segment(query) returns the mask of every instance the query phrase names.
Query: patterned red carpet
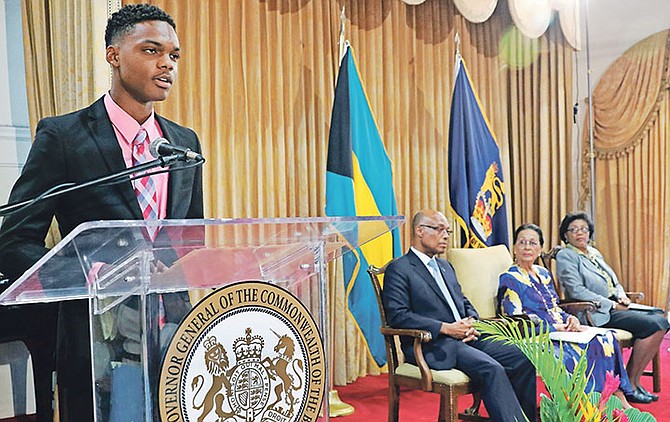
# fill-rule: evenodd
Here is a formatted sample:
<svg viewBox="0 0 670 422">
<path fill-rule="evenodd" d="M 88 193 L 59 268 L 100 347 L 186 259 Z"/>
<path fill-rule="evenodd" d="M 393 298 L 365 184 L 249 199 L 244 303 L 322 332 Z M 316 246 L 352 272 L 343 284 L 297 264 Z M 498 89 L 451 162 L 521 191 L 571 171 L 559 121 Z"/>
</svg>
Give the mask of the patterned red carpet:
<svg viewBox="0 0 670 422">
<path fill-rule="evenodd" d="M 337 387 L 341 400 L 355 406 L 355 413 L 349 416 L 332 419 L 338 422 L 380 422 L 387 421 L 387 410 L 388 402 L 387 395 L 388 387 L 386 375 L 364 377 L 349 385 Z M 435 422 L 437 419 L 439 403 L 439 395 L 417 391 L 405 391 L 401 393 L 400 410 L 400 422 Z M 648 405 L 634 405 L 641 410 L 652 413 L 658 421 L 670 422 L 670 353 L 668 349 L 670 345 L 670 335 L 667 335 L 661 347 L 662 377 L 662 388 L 659 401 Z M 471 404 L 471 399 L 468 395 L 459 400 L 459 408 L 463 409 Z M 651 391 L 651 377 L 643 377 L 643 385 Z M 625 358 L 628 359 L 628 353 L 624 352 Z"/>
</svg>

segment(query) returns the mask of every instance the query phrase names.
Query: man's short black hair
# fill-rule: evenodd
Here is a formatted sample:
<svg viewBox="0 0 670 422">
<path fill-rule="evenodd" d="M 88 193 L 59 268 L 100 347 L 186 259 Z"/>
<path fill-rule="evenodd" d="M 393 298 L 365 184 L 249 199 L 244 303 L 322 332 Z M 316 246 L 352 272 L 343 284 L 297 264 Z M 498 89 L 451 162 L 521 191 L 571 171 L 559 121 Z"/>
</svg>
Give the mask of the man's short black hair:
<svg viewBox="0 0 670 422">
<path fill-rule="evenodd" d="M 105 38 L 106 46 L 110 46 L 117 41 L 119 37 L 130 32 L 136 24 L 147 21 L 162 21 L 166 22 L 176 30 L 176 25 L 171 16 L 161 9 L 153 5 L 145 4 L 132 4 L 123 7 L 112 15 L 108 21 L 105 33 Z"/>
</svg>

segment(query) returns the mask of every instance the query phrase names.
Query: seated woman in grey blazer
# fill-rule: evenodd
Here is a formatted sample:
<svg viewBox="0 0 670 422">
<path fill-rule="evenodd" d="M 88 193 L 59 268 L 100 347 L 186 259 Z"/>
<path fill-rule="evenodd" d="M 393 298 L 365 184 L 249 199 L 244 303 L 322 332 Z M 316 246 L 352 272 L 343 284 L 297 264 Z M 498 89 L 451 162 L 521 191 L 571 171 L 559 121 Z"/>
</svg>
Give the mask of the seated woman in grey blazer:
<svg viewBox="0 0 670 422">
<path fill-rule="evenodd" d="M 612 268 L 606 264 L 600 252 L 589 244 L 595 227 L 585 212 L 577 212 L 566 215 L 562 221 L 559 230 L 560 236 L 567 246 L 558 253 L 556 259 L 557 277 L 563 288 L 567 299 L 599 302 L 600 306 L 592 316 L 594 324 L 601 327 L 624 329 L 632 333 L 634 338 L 633 350 L 627 365 L 627 371 L 634 391 L 645 395 L 656 401 L 658 396 L 649 392 L 640 385 L 640 378 L 645 368 L 658 350 L 661 342 L 670 325 L 663 314 L 642 312 L 628 309 L 630 301 Z"/>
</svg>

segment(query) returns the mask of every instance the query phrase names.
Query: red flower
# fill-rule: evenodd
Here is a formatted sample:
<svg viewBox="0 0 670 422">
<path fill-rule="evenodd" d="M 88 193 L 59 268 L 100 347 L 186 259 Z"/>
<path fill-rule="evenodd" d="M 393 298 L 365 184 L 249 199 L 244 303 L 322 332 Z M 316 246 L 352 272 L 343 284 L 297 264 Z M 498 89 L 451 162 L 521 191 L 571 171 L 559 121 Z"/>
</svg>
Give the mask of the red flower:
<svg viewBox="0 0 670 422">
<path fill-rule="evenodd" d="M 613 422 L 629 422 L 629 418 L 628 417 L 624 412 L 624 410 L 620 409 L 614 409 L 612 414 Z"/>
<path fill-rule="evenodd" d="M 610 397 L 618 388 L 620 383 L 619 376 L 614 376 L 613 371 L 606 371 L 606 379 L 603 388 L 598 406 L 600 409 L 604 409 L 605 404 L 606 404 Z"/>
</svg>

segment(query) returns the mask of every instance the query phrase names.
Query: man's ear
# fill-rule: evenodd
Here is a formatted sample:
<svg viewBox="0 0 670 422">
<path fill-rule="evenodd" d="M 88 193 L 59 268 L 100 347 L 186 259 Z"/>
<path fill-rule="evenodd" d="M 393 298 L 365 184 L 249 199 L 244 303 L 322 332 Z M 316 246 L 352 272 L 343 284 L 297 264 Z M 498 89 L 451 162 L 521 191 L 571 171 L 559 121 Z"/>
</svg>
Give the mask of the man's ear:
<svg viewBox="0 0 670 422">
<path fill-rule="evenodd" d="M 106 61 L 111 65 L 114 67 L 119 67 L 118 50 L 115 46 L 108 46 L 106 49 Z"/>
<path fill-rule="evenodd" d="M 417 226 L 414 230 L 414 237 L 417 238 L 422 238 L 423 232 L 423 228 L 419 226 Z"/>
</svg>

